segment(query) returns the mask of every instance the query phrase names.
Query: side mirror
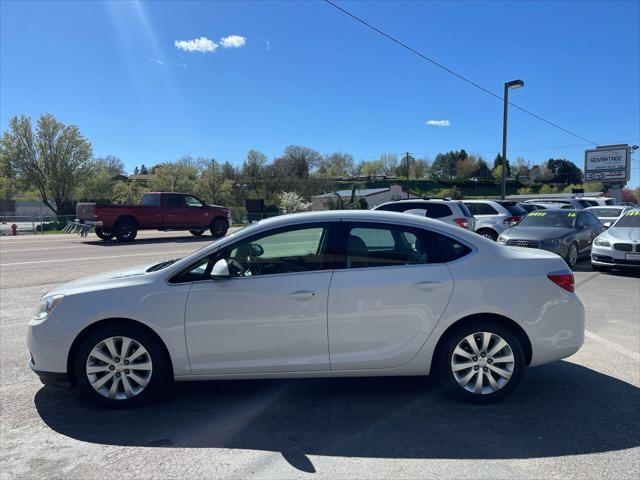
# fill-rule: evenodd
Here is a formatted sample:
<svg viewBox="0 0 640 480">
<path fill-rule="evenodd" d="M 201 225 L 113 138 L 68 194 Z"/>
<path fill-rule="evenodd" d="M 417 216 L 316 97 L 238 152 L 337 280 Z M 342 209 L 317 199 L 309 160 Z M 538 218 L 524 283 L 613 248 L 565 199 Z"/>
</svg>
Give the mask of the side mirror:
<svg viewBox="0 0 640 480">
<path fill-rule="evenodd" d="M 607 222 L 603 224 L 604 228 L 607 229 L 611 227 L 612 223 L 613 222 Z"/>
<path fill-rule="evenodd" d="M 216 279 L 221 279 L 230 278 L 229 268 L 226 259 L 219 259 L 214 265 L 210 274 L 211 278 Z"/>
<path fill-rule="evenodd" d="M 263 247 L 261 245 L 257 244 L 251 244 L 250 249 L 250 256 L 257 257 L 263 255 L 264 251 Z"/>
</svg>

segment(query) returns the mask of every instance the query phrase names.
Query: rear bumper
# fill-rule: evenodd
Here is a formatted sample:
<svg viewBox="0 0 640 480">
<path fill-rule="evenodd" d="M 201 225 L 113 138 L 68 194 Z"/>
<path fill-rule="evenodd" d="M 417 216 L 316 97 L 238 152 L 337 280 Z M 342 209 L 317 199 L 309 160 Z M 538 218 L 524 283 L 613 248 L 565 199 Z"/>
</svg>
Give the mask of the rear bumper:
<svg viewBox="0 0 640 480">
<path fill-rule="evenodd" d="M 78 223 L 86 225 L 88 225 L 96 227 L 103 227 L 103 222 L 101 221 L 89 220 L 85 220 L 75 219 L 75 222 Z"/>
</svg>

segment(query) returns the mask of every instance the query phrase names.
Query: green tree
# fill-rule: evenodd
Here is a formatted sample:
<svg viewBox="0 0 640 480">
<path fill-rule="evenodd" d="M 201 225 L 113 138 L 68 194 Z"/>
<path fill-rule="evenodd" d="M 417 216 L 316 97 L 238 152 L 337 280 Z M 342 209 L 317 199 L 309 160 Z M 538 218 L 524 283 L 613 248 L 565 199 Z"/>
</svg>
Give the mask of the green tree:
<svg viewBox="0 0 640 480">
<path fill-rule="evenodd" d="M 184 157 L 174 162 L 166 162 L 156 166 L 154 176 L 150 179 L 149 184 L 150 188 L 154 191 L 173 192 L 182 192 L 186 193 L 193 192 L 195 188 L 198 174 L 198 169 L 194 160 L 190 157 Z"/>
<path fill-rule="evenodd" d="M 139 171 L 139 174 L 146 175 L 149 173 L 147 167 L 143 164 L 142 164 Z"/>
<path fill-rule="evenodd" d="M 474 156 L 470 156 L 465 159 L 458 161 L 456 165 L 456 178 L 463 179 L 469 179 L 476 176 L 478 169 L 478 160 Z"/>
<path fill-rule="evenodd" d="M 385 170 L 384 162 L 381 160 L 372 160 L 370 161 L 366 161 L 361 163 L 360 168 L 360 173 L 363 175 L 370 176 L 383 175 Z"/>
<path fill-rule="evenodd" d="M 9 130 L 4 132 L 0 141 L 0 155 L 9 161 L 17 177 L 27 186 L 37 189 L 43 202 L 58 215 L 73 211 L 72 196 L 90 168 L 92 153 L 91 143 L 81 134 L 77 126 L 70 125 L 66 126 L 49 114 L 39 117 L 35 131 L 32 130 L 31 119 L 27 116 L 13 117 L 9 122 Z"/>
<path fill-rule="evenodd" d="M 280 167 L 285 175 L 300 178 L 308 178 L 309 174 L 315 170 L 320 164 L 322 157 L 320 153 L 308 147 L 295 145 L 291 145 L 285 148 L 283 156 L 280 159 Z"/>
<path fill-rule="evenodd" d="M 429 162 L 425 159 L 417 159 L 412 163 L 410 174 L 411 178 L 422 179 L 426 177 L 429 172 Z"/>
<path fill-rule="evenodd" d="M 143 182 L 137 181 L 118 181 L 114 187 L 113 196 L 113 202 L 124 204 L 138 204 L 144 194 L 150 190 Z"/>
<path fill-rule="evenodd" d="M 502 177 L 496 177 L 496 171 L 501 172 L 501 168 L 503 163 L 502 160 L 502 156 L 501 154 L 497 154 L 496 158 L 494 160 L 492 171 L 494 178 L 495 178 L 499 181 Z M 511 177 L 511 168 L 509 160 L 507 158 L 506 163 L 506 177 L 509 178 Z"/>
<path fill-rule="evenodd" d="M 97 157 L 95 160 L 95 164 L 98 169 L 106 171 L 109 176 L 113 177 L 119 175 L 124 175 L 125 173 L 124 165 L 121 159 L 115 156 L 111 155 L 107 155 L 103 157 Z"/>
<path fill-rule="evenodd" d="M 571 184 L 577 184 L 582 183 L 583 178 L 582 175 L 582 170 L 569 160 L 563 159 L 549 159 L 547 162 L 547 166 L 554 176 L 554 181 L 557 183 L 561 183 L 566 185 Z"/>
<path fill-rule="evenodd" d="M 335 152 L 325 156 L 320 161 L 318 171 L 319 174 L 326 177 L 342 177 L 351 175 L 354 169 L 354 164 L 353 157 L 348 154 L 340 152 Z"/>
<path fill-rule="evenodd" d="M 446 153 L 439 153 L 435 158 L 431 166 L 431 171 L 434 176 L 442 178 L 454 178 L 458 175 L 456 169 L 458 162 L 466 160 L 468 155 L 464 149 L 459 150 L 461 151 L 450 151 Z"/>
</svg>

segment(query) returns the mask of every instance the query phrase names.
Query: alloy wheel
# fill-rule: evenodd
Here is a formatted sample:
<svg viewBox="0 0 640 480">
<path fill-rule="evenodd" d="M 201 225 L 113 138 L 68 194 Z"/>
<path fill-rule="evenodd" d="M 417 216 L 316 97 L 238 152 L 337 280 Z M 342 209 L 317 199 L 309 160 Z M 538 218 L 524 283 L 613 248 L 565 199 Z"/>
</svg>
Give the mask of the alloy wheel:
<svg viewBox="0 0 640 480">
<path fill-rule="evenodd" d="M 490 394 L 496 392 L 505 386 L 513 374 L 515 365 L 515 358 L 511 346 L 500 336 L 494 333 L 485 331 L 474 333 L 466 336 L 456 345 L 451 358 L 451 369 L 454 377 L 459 386 L 472 393 L 480 395 Z"/>
<path fill-rule="evenodd" d="M 131 398 L 139 394 L 146 388 L 150 381 L 153 369 L 151 357 L 143 345 L 136 340 L 123 336 L 113 336 L 100 341 L 89 353 L 86 363 L 86 374 L 89 382 L 96 392 L 109 399 L 122 400 Z"/>
</svg>

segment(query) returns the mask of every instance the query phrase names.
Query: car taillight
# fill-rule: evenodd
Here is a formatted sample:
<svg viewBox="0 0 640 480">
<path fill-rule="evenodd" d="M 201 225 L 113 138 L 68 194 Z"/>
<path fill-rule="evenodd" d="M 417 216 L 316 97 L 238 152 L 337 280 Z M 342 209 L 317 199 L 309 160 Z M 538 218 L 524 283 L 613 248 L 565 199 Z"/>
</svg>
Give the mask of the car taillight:
<svg viewBox="0 0 640 480">
<path fill-rule="evenodd" d="M 469 220 L 466 218 L 458 218 L 454 219 L 454 221 L 457 225 L 465 229 L 469 229 Z"/>
<path fill-rule="evenodd" d="M 547 275 L 550 280 L 562 288 L 570 292 L 575 292 L 574 278 L 573 274 L 550 274 Z"/>
<path fill-rule="evenodd" d="M 521 218 L 521 216 L 517 215 L 513 215 L 515 216 L 511 216 L 504 219 L 503 223 L 513 225 L 515 225 L 520 222 Z"/>
</svg>

